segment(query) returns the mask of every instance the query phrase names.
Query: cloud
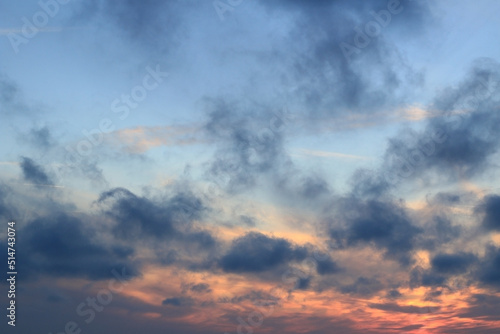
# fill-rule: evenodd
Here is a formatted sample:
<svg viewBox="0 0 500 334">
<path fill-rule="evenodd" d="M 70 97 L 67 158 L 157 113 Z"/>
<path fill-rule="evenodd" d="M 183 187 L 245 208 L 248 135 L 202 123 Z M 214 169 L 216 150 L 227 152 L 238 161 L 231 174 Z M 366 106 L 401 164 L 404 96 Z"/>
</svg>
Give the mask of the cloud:
<svg viewBox="0 0 500 334">
<path fill-rule="evenodd" d="M 500 122 L 500 115 L 497 111 L 500 98 L 500 66 L 496 61 L 489 59 L 478 59 L 473 65 L 467 76 L 458 86 L 450 87 L 438 93 L 431 107 L 433 117 L 428 119 L 424 130 L 403 129 L 398 135 L 390 137 L 380 167 L 376 169 L 360 169 L 355 172 L 351 181 L 353 195 L 362 198 L 377 198 L 388 195 L 401 184 L 434 175 L 446 175 L 439 181 L 446 182 L 466 179 L 480 175 L 491 166 L 491 159 L 498 151 L 500 138 L 494 126 Z"/>
<path fill-rule="evenodd" d="M 163 300 L 162 304 L 164 305 L 168 305 L 178 307 L 188 307 L 194 305 L 194 299 L 187 297 L 171 297 L 173 298 L 168 298 L 164 300 Z"/>
<path fill-rule="evenodd" d="M 484 257 L 480 259 L 479 266 L 477 271 L 475 277 L 479 282 L 487 286 L 493 287 L 500 290 L 500 248 L 492 246 L 488 246 Z"/>
<path fill-rule="evenodd" d="M 459 204 L 461 201 L 461 196 L 458 194 L 441 192 L 437 194 L 434 197 L 433 201 L 440 204 L 444 205 L 448 205 Z"/>
<path fill-rule="evenodd" d="M 240 215 L 239 218 L 240 221 L 245 225 L 249 227 L 254 227 L 257 225 L 256 220 L 255 218 L 245 215 Z"/>
<path fill-rule="evenodd" d="M 460 238 L 463 233 L 463 227 L 459 225 L 454 225 L 450 219 L 443 213 L 441 214 L 435 214 L 428 220 L 423 228 L 426 232 L 418 236 L 417 243 L 418 247 L 433 251 Z"/>
<path fill-rule="evenodd" d="M 440 287 L 445 285 L 447 278 L 443 275 L 438 274 L 430 270 L 426 270 L 420 266 L 417 266 L 410 271 L 409 276 L 410 277 L 409 284 L 410 288 L 415 288 L 423 286 L 426 287 Z"/>
<path fill-rule="evenodd" d="M 331 189 L 327 181 L 315 171 L 301 170 L 295 167 L 285 147 L 285 137 L 286 127 L 293 118 L 292 114 L 284 107 L 263 106 L 255 103 L 242 103 L 230 102 L 224 99 L 208 100 L 207 107 L 208 118 L 204 127 L 207 134 L 218 146 L 213 158 L 208 162 L 206 175 L 209 180 L 222 189 L 232 194 L 247 191 L 266 181 L 271 187 L 270 191 L 276 191 L 281 196 L 297 203 L 314 201 L 320 197 L 330 195 Z"/>
<path fill-rule="evenodd" d="M 426 307 L 412 306 L 414 305 L 408 306 L 402 306 L 395 303 L 387 303 L 383 304 L 373 303 L 368 305 L 369 307 L 386 311 L 401 313 L 412 314 L 429 314 L 434 313 L 440 310 L 440 307 Z"/>
<path fill-rule="evenodd" d="M 54 146 L 55 142 L 49 129 L 47 126 L 43 126 L 43 127 L 31 129 L 28 135 L 28 140 L 34 145 L 39 148 L 46 150 Z"/>
<path fill-rule="evenodd" d="M 9 187 L 4 184 L 0 183 L 0 217 L 1 217 L 8 220 L 13 219 L 12 214 L 13 214 L 12 209 L 8 203 L 7 204 L 7 199 L 9 196 L 9 192 L 13 191 Z"/>
<path fill-rule="evenodd" d="M 303 155 L 319 157 L 332 158 L 349 159 L 362 160 L 366 160 L 373 159 L 372 157 L 368 157 L 355 155 L 341 153 L 335 152 L 320 151 L 303 149 L 299 149 L 298 152 Z"/>
<path fill-rule="evenodd" d="M 386 194 L 390 190 L 390 186 L 389 182 L 385 179 L 379 173 L 372 170 L 362 169 L 355 170 L 352 176 L 350 182 L 352 190 L 352 194 L 356 197 L 365 198 L 378 198 Z"/>
<path fill-rule="evenodd" d="M 478 259 L 474 254 L 461 252 L 460 253 L 450 254 L 438 254 L 434 256 L 431 260 L 431 265 L 433 270 L 438 273 L 441 274 L 453 275 L 466 273 L 468 268 L 478 260 Z"/>
<path fill-rule="evenodd" d="M 229 249 L 219 260 L 219 265 L 225 272 L 244 273 L 258 273 L 279 268 L 292 262 L 302 260 L 306 258 L 308 254 L 307 248 L 295 246 L 285 239 L 269 237 L 263 234 L 255 232 L 251 232 L 234 240 Z"/>
<path fill-rule="evenodd" d="M 113 269 L 121 273 L 124 267 L 126 272 L 131 278 L 139 275 L 138 266 L 133 262 L 134 248 L 117 244 L 102 245 L 96 238 L 98 231 L 90 227 L 79 219 L 63 213 L 55 213 L 48 216 L 43 216 L 32 221 L 21 230 L 24 247 L 19 248 L 19 271 L 23 272 L 25 277 L 33 278 L 41 274 L 57 277 L 78 277 L 93 280 L 101 280 L 114 277 Z"/>
<path fill-rule="evenodd" d="M 335 1 L 282 1 L 269 3 L 262 0 L 262 5 L 292 19 L 294 28 L 289 32 L 287 45 L 296 46 L 287 50 L 286 55 L 279 55 L 276 67 L 283 67 L 283 81 L 294 86 L 289 98 L 307 107 L 310 116 L 317 119 L 336 117 L 345 112 L 365 113 L 372 112 L 405 100 L 405 95 L 411 95 L 413 89 L 422 83 L 422 73 L 415 71 L 403 60 L 398 50 L 391 41 L 391 32 L 404 30 L 413 37 L 423 32 L 425 26 L 432 21 L 432 15 L 426 2 L 400 1 L 401 12 L 391 16 L 390 23 L 380 29 L 372 39 L 365 34 L 362 48 L 356 47 L 356 29 L 365 29 L 365 25 L 371 21 L 378 25 L 371 13 L 387 9 L 388 1 L 372 1 L 368 2 L 354 1 L 347 2 Z M 341 46 L 348 44 L 357 49 L 354 54 L 344 53 Z"/>
<path fill-rule="evenodd" d="M 330 226 L 329 233 L 332 241 L 331 245 L 335 248 L 340 249 L 354 247 L 361 245 L 371 245 L 384 251 L 384 257 L 395 260 L 404 266 L 408 266 L 413 262 L 412 257 L 412 253 L 416 245 L 416 238 L 422 231 L 419 227 L 415 226 L 402 206 L 396 202 L 375 200 L 368 200 L 364 201 L 356 198 L 345 198 L 339 202 L 339 209 L 343 222 L 343 226 Z"/>
<path fill-rule="evenodd" d="M 256 185 L 258 176 L 275 171 L 290 162 L 283 145 L 283 135 L 281 131 L 274 131 L 269 128 L 271 120 L 275 117 L 271 112 L 267 112 L 257 105 L 243 106 L 220 99 L 208 101 L 208 119 L 205 125 L 205 130 L 209 137 L 214 139 L 220 145 L 208 169 L 208 175 L 215 183 L 232 192 Z"/>
<path fill-rule="evenodd" d="M 128 129 L 124 129 L 116 131 L 111 134 L 111 138 L 117 146 L 121 146 L 125 150 L 134 154 L 141 154 L 153 148 L 163 146 L 184 145 L 195 144 L 200 142 L 196 135 L 197 129 L 191 127 L 175 126 L 171 126 L 161 127 L 157 126 L 155 127 L 137 127 Z"/>
<path fill-rule="evenodd" d="M 479 205 L 475 208 L 475 212 L 481 214 L 483 217 L 482 221 L 482 225 L 486 230 L 491 231 L 500 231 L 500 196 L 496 195 L 490 195 L 485 197 Z"/>
<path fill-rule="evenodd" d="M 154 255 L 153 262 L 161 266 L 175 266 L 196 272 L 201 271 L 208 271 L 213 269 L 221 245 L 211 231 L 204 228 L 202 221 L 209 210 L 201 200 L 187 189 L 177 189 L 174 184 L 171 188 L 166 190 L 164 194 L 153 197 L 139 196 L 124 188 L 117 188 L 102 193 L 96 203 L 101 207 L 103 213 L 112 220 L 111 230 L 116 239 L 121 240 L 150 249 Z"/>
<path fill-rule="evenodd" d="M 23 93 L 22 87 L 14 80 L 9 77 L 6 73 L 0 71 L 0 115 L 5 118 L 8 117 L 9 119 L 17 117 L 21 117 L 30 116 L 32 119 L 44 114 L 44 108 L 39 105 L 33 104 L 29 101 Z"/>
<path fill-rule="evenodd" d="M 225 303 L 240 304 L 246 301 L 250 301 L 253 305 L 258 306 L 272 306 L 280 304 L 280 298 L 260 290 L 252 290 L 244 295 L 240 295 L 229 298 L 230 297 L 223 297 L 218 300 L 219 303 Z"/>
<path fill-rule="evenodd" d="M 318 176 L 314 175 L 310 175 L 301 178 L 300 180 L 299 189 L 298 189 L 301 196 L 304 198 L 314 199 L 321 195 L 325 194 L 329 194 L 331 190 L 329 184 L 325 180 Z"/>
<path fill-rule="evenodd" d="M 494 279 L 495 273 L 494 264 L 489 263 L 495 250 L 491 249 L 487 252 L 491 253 L 485 258 L 479 258 L 476 254 L 464 252 L 448 253 L 437 253 L 430 258 L 430 269 L 425 269 L 419 266 L 413 268 L 410 274 L 410 287 L 414 288 L 419 286 L 432 287 L 445 287 L 450 288 L 449 284 L 453 284 L 452 278 L 462 277 L 472 283 L 472 278 L 480 276 L 480 280 L 484 280 L 486 284 L 493 283 L 488 281 Z M 436 290 L 435 293 L 427 296 L 430 301 L 442 293 Z"/>
<path fill-rule="evenodd" d="M 21 157 L 21 162 L 20 166 L 22 170 L 24 179 L 29 182 L 33 183 L 37 185 L 53 185 L 53 182 L 45 172 L 41 166 L 36 164 L 32 159 L 25 157 Z"/>
<path fill-rule="evenodd" d="M 203 283 L 199 283 L 190 287 L 190 289 L 192 292 L 199 293 L 207 293 L 212 291 L 210 288 L 209 284 Z"/>
<path fill-rule="evenodd" d="M 390 299 L 397 299 L 403 296 L 398 290 L 389 290 L 387 293 L 387 298 Z"/>
<path fill-rule="evenodd" d="M 193 220 L 200 218 L 202 213 L 207 209 L 203 204 L 200 199 L 188 192 L 182 193 L 178 193 L 167 199 L 163 199 L 157 202 L 144 197 L 139 197 L 128 190 L 123 188 L 116 188 L 101 194 L 97 202 L 102 205 L 109 203 L 109 206 L 105 210 L 106 214 L 115 220 L 116 224 L 113 229 L 117 236 L 126 239 L 135 239 L 143 237 L 156 238 L 165 240 L 185 236 L 193 240 L 197 240 L 205 244 L 210 244 L 212 240 L 205 240 L 211 238 L 209 235 L 199 232 L 189 235 L 183 235 L 183 231 L 186 231 Z"/>
<path fill-rule="evenodd" d="M 0 113 L 4 115 L 12 115 L 16 114 L 20 111 L 26 111 L 27 108 L 24 104 L 22 95 L 20 89 L 17 84 L 3 73 L 0 73 Z"/>
<path fill-rule="evenodd" d="M 463 318 L 481 318 L 486 320 L 495 321 L 500 321 L 500 297 L 494 295 L 482 294 L 473 294 L 470 298 L 469 302 L 468 307 L 459 314 L 458 313 L 458 317 Z"/>
<path fill-rule="evenodd" d="M 335 261 L 333 261 L 329 256 L 327 257 L 317 261 L 316 266 L 317 273 L 320 275 L 327 275 L 337 273 L 341 271 L 341 269 L 337 264 Z"/>
<path fill-rule="evenodd" d="M 488 164 L 488 158 L 498 151 L 500 140 L 499 134 L 494 127 L 500 120 L 496 102 L 500 96 L 500 66 L 497 62 L 490 60 L 482 60 L 475 63 L 467 78 L 457 87 L 449 89 L 439 95 L 434 103 L 438 116 L 430 119 L 425 130 L 421 132 L 413 131 L 405 131 L 398 136 L 391 138 L 385 156 L 386 165 L 385 169 L 390 173 L 398 175 L 402 178 L 415 178 L 430 170 L 446 172 L 453 177 L 471 177 L 484 171 Z M 456 113 L 465 109 L 468 113 Z"/>
<path fill-rule="evenodd" d="M 374 278 L 358 277 L 356 281 L 352 284 L 343 286 L 340 287 L 340 291 L 343 293 L 364 296 L 371 296 L 384 289 L 384 285 L 381 282 Z"/>
</svg>

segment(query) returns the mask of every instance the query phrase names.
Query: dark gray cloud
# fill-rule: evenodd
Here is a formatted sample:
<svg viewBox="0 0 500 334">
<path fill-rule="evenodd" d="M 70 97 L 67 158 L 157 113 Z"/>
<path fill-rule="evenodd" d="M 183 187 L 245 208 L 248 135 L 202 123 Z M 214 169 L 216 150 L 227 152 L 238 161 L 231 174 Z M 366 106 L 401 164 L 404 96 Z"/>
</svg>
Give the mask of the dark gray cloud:
<svg viewBox="0 0 500 334">
<path fill-rule="evenodd" d="M 441 275 L 436 273 L 431 270 L 426 270 L 419 266 L 417 266 L 410 271 L 409 275 L 410 281 L 409 279 L 409 284 L 411 288 L 417 288 L 422 286 L 429 287 L 441 287 L 445 285 L 447 278 L 445 275 Z"/>
<path fill-rule="evenodd" d="M 226 254 L 221 257 L 219 261 L 219 265 L 225 272 L 246 273 L 257 273 L 279 268 L 292 262 L 305 259 L 308 255 L 308 251 L 305 247 L 295 246 L 285 239 L 279 238 L 272 238 L 260 233 L 252 232 L 234 240 Z"/>
<path fill-rule="evenodd" d="M 369 200 L 365 201 L 355 198 L 346 198 L 339 201 L 339 207 L 341 219 L 343 226 L 338 226 L 337 222 L 333 225 L 329 227 L 329 234 L 331 238 L 331 246 L 334 248 L 344 248 L 355 247 L 361 245 L 371 245 L 384 251 L 385 258 L 396 260 L 405 267 L 413 262 L 412 257 L 413 250 L 416 245 L 416 238 L 423 231 L 413 223 L 402 205 L 396 202 L 389 201 Z"/>
<path fill-rule="evenodd" d="M 475 212 L 481 214 L 483 217 L 482 222 L 482 226 L 489 231 L 500 231 L 500 196 L 496 195 L 489 195 L 484 198 L 482 202 L 475 208 Z"/>
<path fill-rule="evenodd" d="M 369 305 L 369 307 L 386 311 L 401 313 L 414 314 L 425 314 L 434 313 L 440 310 L 440 307 L 430 307 L 408 306 L 402 306 L 395 303 L 391 303 L 381 304 L 374 303 Z"/>
<path fill-rule="evenodd" d="M 173 265 L 184 268 L 190 271 L 206 271 L 213 270 L 216 266 L 216 260 L 219 253 L 220 243 L 209 231 L 204 229 L 202 224 L 196 221 L 206 219 L 206 215 L 210 209 L 196 196 L 188 190 L 169 189 L 165 194 L 154 198 L 136 195 L 125 188 L 116 188 L 101 194 L 97 202 L 106 216 L 110 217 L 114 222 L 111 229 L 115 238 L 151 249 L 156 256 L 155 260 L 158 264 L 169 266 Z"/>
<path fill-rule="evenodd" d="M 114 243 L 103 246 L 96 237 L 98 232 L 79 219 L 62 213 L 54 213 L 53 215 L 41 217 L 34 220 L 27 225 L 20 231 L 18 241 L 25 246 L 18 248 L 19 265 L 19 271 L 23 273 L 23 278 L 33 278 L 39 275 L 48 275 L 56 277 L 79 277 L 94 280 L 113 278 L 113 269 L 120 273 L 124 270 L 130 278 L 139 275 L 138 266 L 132 260 L 134 249 L 130 247 Z"/>
<path fill-rule="evenodd" d="M 321 275 L 327 275 L 337 273 L 341 271 L 342 270 L 335 261 L 332 260 L 330 256 L 325 257 L 321 256 L 320 261 L 319 259 L 316 263 L 316 269 L 318 274 Z"/>
<path fill-rule="evenodd" d="M 145 197 L 141 197 L 134 194 L 128 190 L 123 188 L 115 188 L 100 195 L 98 202 L 101 205 L 110 204 L 105 210 L 107 215 L 113 218 L 116 222 L 113 230 L 119 238 L 130 239 L 137 239 L 145 237 L 167 240 L 175 237 L 184 238 L 189 241 L 195 241 L 199 242 L 203 245 L 209 246 L 214 243 L 211 236 L 205 232 L 201 231 L 189 231 L 192 221 L 200 218 L 203 212 L 207 209 L 199 198 L 188 192 L 175 194 L 169 198 L 155 201 Z M 193 233 L 184 233 L 188 231 Z"/>
<path fill-rule="evenodd" d="M 212 291 L 210 288 L 209 284 L 203 283 L 197 283 L 199 284 L 192 285 L 190 288 L 191 291 L 197 293 L 207 293 Z"/>
<path fill-rule="evenodd" d="M 474 254 L 461 252 L 460 253 L 450 254 L 438 254 L 433 257 L 431 261 L 432 270 L 440 274 L 452 275 L 461 274 L 465 274 L 471 265 L 477 262 L 478 258 Z"/>
<path fill-rule="evenodd" d="M 484 257 L 480 259 L 479 266 L 475 278 L 481 283 L 487 286 L 493 287 L 500 290 L 500 249 L 493 246 L 488 246 Z"/>
<path fill-rule="evenodd" d="M 304 277 L 306 278 L 299 277 L 295 284 L 294 289 L 301 290 L 307 290 L 310 286 L 312 278 L 310 277 Z"/>
<path fill-rule="evenodd" d="M 389 299 L 397 299 L 403 296 L 398 290 L 388 290 L 387 293 L 386 297 Z"/>
<path fill-rule="evenodd" d="M 192 298 L 186 297 L 171 297 L 173 298 L 168 298 L 164 300 L 163 300 L 162 304 L 165 305 L 167 305 L 179 307 L 186 307 L 194 305 L 194 301 Z"/>
<path fill-rule="evenodd" d="M 469 285 L 472 278 L 476 276 L 482 277 L 485 281 L 494 280 L 495 273 L 494 264 L 490 263 L 492 255 L 491 254 L 485 258 L 480 258 L 476 255 L 472 253 L 462 252 L 454 253 L 438 253 L 432 256 L 430 260 L 431 267 L 428 270 L 418 266 L 412 269 L 410 273 L 410 287 L 414 288 L 422 286 L 429 287 L 435 287 L 456 288 L 450 283 L 453 278 L 461 277 L 467 280 Z M 435 294 L 427 295 L 427 299 L 431 300 L 441 295 L 441 290 L 435 290 Z M 495 252 L 493 249 L 489 252 Z M 488 284 L 492 282 L 484 282 Z"/>
<path fill-rule="evenodd" d="M 21 162 L 20 166 L 22 170 L 24 179 L 29 182 L 39 185 L 52 185 L 53 183 L 52 181 L 41 166 L 36 164 L 32 159 L 25 157 L 21 157 Z"/>
</svg>

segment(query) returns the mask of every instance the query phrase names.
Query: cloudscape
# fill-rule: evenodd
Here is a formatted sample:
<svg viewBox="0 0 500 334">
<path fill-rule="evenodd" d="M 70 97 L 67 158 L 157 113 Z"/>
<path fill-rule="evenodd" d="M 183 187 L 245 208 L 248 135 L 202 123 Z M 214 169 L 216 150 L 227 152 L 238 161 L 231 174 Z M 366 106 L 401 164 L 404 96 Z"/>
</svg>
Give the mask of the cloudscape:
<svg viewBox="0 0 500 334">
<path fill-rule="evenodd" d="M 103 334 L 311 333 L 320 334 L 452 333 L 491 334 L 500 332 L 500 22 L 500 3 L 493 0 L 473 1 L 457 0 L 164 0 L 33 0 L 2 3 L 0 33 L 0 130 L 0 246 L 2 262 L 0 333 Z"/>
</svg>

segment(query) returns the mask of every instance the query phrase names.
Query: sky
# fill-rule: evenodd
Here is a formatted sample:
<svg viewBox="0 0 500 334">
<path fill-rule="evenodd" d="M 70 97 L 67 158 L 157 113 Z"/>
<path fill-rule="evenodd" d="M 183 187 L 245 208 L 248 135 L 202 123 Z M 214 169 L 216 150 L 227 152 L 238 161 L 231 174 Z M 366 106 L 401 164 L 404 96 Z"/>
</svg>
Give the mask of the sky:
<svg viewBox="0 0 500 334">
<path fill-rule="evenodd" d="M 0 221 L 0 246 L 5 279 L 8 275 L 8 222 L 15 222 L 16 298 L 8 297 L 10 282 L 1 279 L 2 333 L 100 334 L 323 333 L 365 334 L 408 333 L 497 333 L 500 329 L 500 63 L 500 2 L 492 0 L 469 1 L 461 0 L 272 0 L 120 0 L 30 0 L 0 2 Z M 16 302 L 15 327 L 6 316 L 12 299 Z"/>
</svg>

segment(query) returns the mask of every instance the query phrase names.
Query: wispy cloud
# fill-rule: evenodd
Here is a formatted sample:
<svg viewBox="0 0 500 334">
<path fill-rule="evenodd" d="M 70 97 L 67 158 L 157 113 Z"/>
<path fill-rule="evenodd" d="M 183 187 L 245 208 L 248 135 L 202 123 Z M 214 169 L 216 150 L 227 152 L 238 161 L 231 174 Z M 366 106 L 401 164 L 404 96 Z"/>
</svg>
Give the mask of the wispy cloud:
<svg viewBox="0 0 500 334">
<path fill-rule="evenodd" d="M 44 184 L 36 184 L 24 183 L 21 185 L 28 186 L 33 186 L 38 187 L 43 186 L 43 187 L 60 188 L 66 188 L 63 186 L 58 185 Z"/>
<path fill-rule="evenodd" d="M 138 127 L 119 130 L 112 133 L 111 138 L 118 146 L 122 146 L 124 150 L 130 153 L 143 153 L 153 148 L 161 146 L 179 146 L 195 144 L 202 142 L 202 141 L 197 134 L 199 132 L 195 126 L 157 126 L 155 127 L 139 126 Z"/>
<path fill-rule="evenodd" d="M 366 160 L 373 159 L 373 157 L 354 155 L 336 152 L 324 151 L 311 150 L 305 149 L 298 149 L 296 150 L 297 154 L 295 155 L 302 155 L 319 157 L 326 158 L 350 159 L 361 160 Z"/>
<path fill-rule="evenodd" d="M 22 28 L 0 28 L 0 35 L 18 34 L 22 34 L 23 33 Z M 58 32 L 69 29 L 73 29 L 72 28 L 62 27 L 40 27 L 42 28 L 37 28 L 39 32 Z"/>
</svg>

